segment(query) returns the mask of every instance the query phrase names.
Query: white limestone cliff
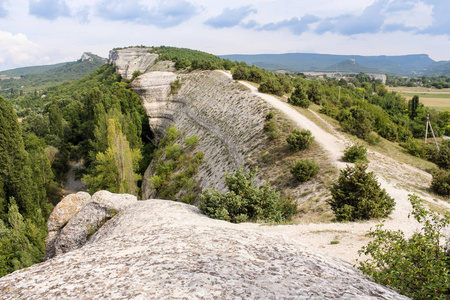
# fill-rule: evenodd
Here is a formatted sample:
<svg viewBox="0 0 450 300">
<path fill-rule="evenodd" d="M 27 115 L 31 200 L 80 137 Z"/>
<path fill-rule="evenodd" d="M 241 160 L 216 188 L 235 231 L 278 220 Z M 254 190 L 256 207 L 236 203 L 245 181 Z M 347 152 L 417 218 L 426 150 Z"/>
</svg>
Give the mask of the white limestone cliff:
<svg viewBox="0 0 450 300">
<path fill-rule="evenodd" d="M 135 71 L 139 71 L 145 73 L 149 67 L 153 65 L 158 57 L 158 54 L 149 53 L 150 48 L 125 48 L 127 49 L 115 50 L 111 50 L 109 54 L 109 63 L 114 64 L 117 68 L 117 72 L 123 77 L 127 79 L 131 79 Z"/>
</svg>

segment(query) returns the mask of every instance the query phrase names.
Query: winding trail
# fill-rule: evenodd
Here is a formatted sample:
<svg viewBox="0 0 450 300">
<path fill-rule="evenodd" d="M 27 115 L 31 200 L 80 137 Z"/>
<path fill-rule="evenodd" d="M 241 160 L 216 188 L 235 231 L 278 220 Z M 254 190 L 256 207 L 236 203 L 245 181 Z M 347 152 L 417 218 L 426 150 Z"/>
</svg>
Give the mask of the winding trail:
<svg viewBox="0 0 450 300">
<path fill-rule="evenodd" d="M 430 186 L 431 175 L 412 166 L 400 163 L 378 152 L 370 151 L 368 155 L 370 161 L 368 171 L 374 171 L 381 185 L 396 202 L 395 210 L 385 221 L 385 227 L 394 230 L 402 230 L 407 237 L 419 230 L 419 224 L 413 219 L 407 218 L 412 209 L 407 195 L 414 193 L 419 194 L 421 198 L 434 203 L 450 211 L 450 204 L 443 201 L 436 201 L 422 190 Z M 364 222 L 336 223 L 306 224 L 271 226 L 260 226 L 264 230 L 281 233 L 290 238 L 295 239 L 311 249 L 315 249 L 321 253 L 342 259 L 352 263 L 359 257 L 357 252 L 362 246 L 366 245 L 369 240 L 365 235 L 369 229 L 381 222 L 375 221 L 366 221 Z M 328 152 L 331 159 L 337 168 L 342 169 L 348 164 L 341 160 L 346 144 L 352 143 L 346 137 L 337 131 L 323 119 L 322 120 L 329 128 L 331 134 L 306 117 L 286 103 L 271 95 L 258 92 L 257 88 L 247 82 L 239 81 L 243 85 L 248 87 L 250 91 L 284 114 L 301 128 L 309 130 L 324 150 Z M 223 71 L 218 71 L 231 78 L 231 74 Z M 339 244 L 331 244 L 332 241 L 339 241 Z M 420 190 L 411 187 L 416 185 Z"/>
</svg>

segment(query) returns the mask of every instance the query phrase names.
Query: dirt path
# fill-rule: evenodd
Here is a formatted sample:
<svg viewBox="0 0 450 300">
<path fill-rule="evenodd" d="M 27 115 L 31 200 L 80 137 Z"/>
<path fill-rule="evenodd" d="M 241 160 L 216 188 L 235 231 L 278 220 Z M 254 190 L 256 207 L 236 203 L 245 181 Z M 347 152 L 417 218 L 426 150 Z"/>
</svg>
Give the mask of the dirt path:
<svg viewBox="0 0 450 300">
<path fill-rule="evenodd" d="M 407 196 L 414 192 L 419 194 L 421 198 L 446 208 L 450 211 L 450 205 L 443 201 L 435 201 L 431 196 L 423 192 L 423 189 L 429 186 L 431 181 L 431 175 L 412 166 L 400 163 L 389 157 L 377 152 L 369 152 L 369 170 L 374 171 L 381 185 L 396 202 L 396 208 L 389 218 L 385 220 L 385 228 L 404 231 L 408 237 L 419 229 L 418 225 L 414 220 L 407 218 L 412 209 Z M 357 252 L 362 246 L 367 244 L 368 238 L 364 236 L 369 229 L 379 223 L 378 221 L 370 221 L 366 222 L 307 224 L 261 227 L 268 231 L 278 232 L 295 239 L 309 247 L 327 255 L 333 256 L 353 263 L 358 256 Z M 322 119 L 329 127 L 330 134 L 286 103 L 273 96 L 258 92 L 257 88 L 246 82 L 239 82 L 250 89 L 252 93 L 258 96 L 283 113 L 293 121 L 301 128 L 310 130 L 315 139 L 329 154 L 336 167 L 340 169 L 345 168 L 347 164 L 341 160 L 346 145 L 352 142 L 335 130 L 332 126 Z M 223 72 L 230 77 L 229 73 Z"/>
</svg>

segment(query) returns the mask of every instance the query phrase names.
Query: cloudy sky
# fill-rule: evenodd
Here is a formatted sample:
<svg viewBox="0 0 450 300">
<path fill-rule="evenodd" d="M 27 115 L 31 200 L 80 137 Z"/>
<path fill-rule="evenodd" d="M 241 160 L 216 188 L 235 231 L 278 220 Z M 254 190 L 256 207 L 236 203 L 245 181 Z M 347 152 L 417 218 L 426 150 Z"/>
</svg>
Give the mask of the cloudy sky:
<svg viewBox="0 0 450 300">
<path fill-rule="evenodd" d="M 79 59 L 84 51 L 88 51 L 106 57 L 112 48 L 134 45 L 162 45 L 182 47 L 205 51 L 216 55 L 227 54 L 284 53 L 300 52 L 309 53 L 379 55 L 429 54 L 433 60 L 450 60 L 450 0 L 229 0 L 225 1 L 205 0 L 0 0 L 0 70 L 32 65 L 54 63 Z"/>
</svg>

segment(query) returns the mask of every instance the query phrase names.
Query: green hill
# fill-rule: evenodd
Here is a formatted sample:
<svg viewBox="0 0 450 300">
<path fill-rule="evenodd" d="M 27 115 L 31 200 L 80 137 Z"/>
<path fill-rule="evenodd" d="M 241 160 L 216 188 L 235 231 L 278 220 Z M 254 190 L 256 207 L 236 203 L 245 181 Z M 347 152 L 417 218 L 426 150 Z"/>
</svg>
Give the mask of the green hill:
<svg viewBox="0 0 450 300">
<path fill-rule="evenodd" d="M 84 53 L 81 59 L 77 61 L 45 66 L 38 66 L 21 68 L 0 72 L 0 95 L 9 98 L 13 97 L 21 93 L 27 93 L 44 90 L 55 85 L 80 79 L 92 72 L 100 66 L 104 64 L 106 60 L 96 55 L 89 53 Z"/>
</svg>

